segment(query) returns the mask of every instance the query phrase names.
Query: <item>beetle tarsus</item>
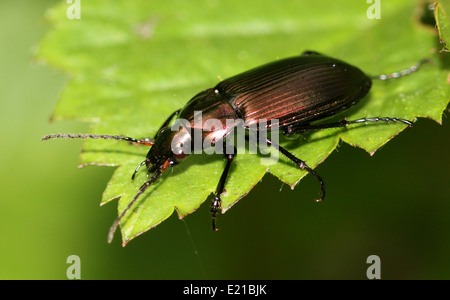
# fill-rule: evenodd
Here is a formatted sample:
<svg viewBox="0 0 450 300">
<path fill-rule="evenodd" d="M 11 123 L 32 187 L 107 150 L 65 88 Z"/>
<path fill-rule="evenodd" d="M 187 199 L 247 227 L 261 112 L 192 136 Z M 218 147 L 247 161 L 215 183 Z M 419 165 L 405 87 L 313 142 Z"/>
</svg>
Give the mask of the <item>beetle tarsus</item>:
<svg viewBox="0 0 450 300">
<path fill-rule="evenodd" d="M 135 170 L 132 175 L 131 180 L 134 180 L 135 177 L 140 168 L 145 164 L 147 160 L 145 160 L 140 164 L 138 166 Z"/>
<path fill-rule="evenodd" d="M 307 171 L 316 178 L 319 182 L 321 186 L 320 197 L 319 199 L 315 199 L 315 202 L 321 202 L 324 200 L 325 196 L 325 185 L 323 180 L 314 170 L 309 167 L 302 161 L 301 162 L 303 165 L 303 169 L 300 165 L 300 168 Z"/>
<path fill-rule="evenodd" d="M 325 196 L 325 185 L 323 179 L 312 169 L 302 160 L 298 158 L 291 153 L 289 151 L 277 144 L 272 142 L 270 139 L 266 139 L 267 144 L 270 146 L 274 147 L 289 159 L 297 165 L 300 169 L 305 170 L 316 178 L 319 182 L 321 186 L 320 197 L 321 198 L 314 200 L 317 202 L 321 202 L 324 200 Z"/>
<path fill-rule="evenodd" d="M 222 202 L 220 197 L 225 190 L 225 185 L 226 181 L 231 165 L 231 164 L 235 157 L 237 152 L 237 148 L 233 147 L 233 153 L 228 153 L 226 152 L 226 148 L 225 141 L 223 147 L 225 155 L 224 153 L 224 155 L 227 161 L 226 160 L 226 165 L 220 179 L 216 189 L 215 196 L 213 200 L 211 205 L 212 223 L 212 228 L 214 231 L 218 231 L 218 228 L 216 226 L 216 218 L 218 213 L 221 208 L 221 204 Z"/>
<path fill-rule="evenodd" d="M 430 58 L 425 58 L 420 61 L 414 65 L 404 70 L 399 71 L 388 74 L 383 74 L 372 76 L 370 76 L 371 79 L 386 80 L 399 78 L 412 73 L 418 70 L 423 64 L 431 62 Z"/>
<path fill-rule="evenodd" d="M 216 195 L 213 200 L 211 205 L 212 223 L 212 228 L 214 231 L 218 231 L 219 229 L 216 225 L 216 217 L 221 207 L 221 201 L 220 196 Z"/>
<path fill-rule="evenodd" d="M 390 117 L 374 117 L 370 118 L 363 118 L 355 120 L 350 121 L 344 120 L 336 122 L 323 124 L 316 124 L 312 125 L 308 124 L 295 126 L 290 126 L 285 130 L 285 134 L 289 135 L 296 133 L 302 133 L 311 130 L 328 129 L 333 128 L 346 127 L 353 124 L 359 124 L 364 123 L 366 124 L 372 122 L 382 122 L 391 123 L 389 122 L 398 123 L 403 123 L 411 127 L 414 121 L 412 121 L 400 118 Z"/>
<path fill-rule="evenodd" d="M 411 126 L 413 122 L 405 119 L 392 117 L 374 117 L 372 118 L 364 118 L 356 120 L 350 121 L 342 121 L 347 124 L 344 125 L 346 126 L 352 124 L 363 123 L 374 122 L 378 122 L 380 121 L 388 123 L 392 122 L 397 123 L 403 123 L 409 125 L 407 126 Z"/>
</svg>

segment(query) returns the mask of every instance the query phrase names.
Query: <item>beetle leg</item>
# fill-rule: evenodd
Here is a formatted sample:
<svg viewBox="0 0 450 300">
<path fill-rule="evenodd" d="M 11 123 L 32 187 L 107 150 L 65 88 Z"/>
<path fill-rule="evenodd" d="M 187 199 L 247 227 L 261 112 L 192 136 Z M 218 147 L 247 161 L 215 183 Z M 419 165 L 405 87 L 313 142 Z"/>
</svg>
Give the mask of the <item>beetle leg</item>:
<svg viewBox="0 0 450 300">
<path fill-rule="evenodd" d="M 280 152 L 292 161 L 297 165 L 298 165 L 300 169 L 305 170 L 316 178 L 319 182 L 321 186 L 321 189 L 320 198 L 315 200 L 317 201 L 315 202 L 320 202 L 324 199 L 325 195 L 325 187 L 324 182 L 321 177 L 302 160 L 298 158 L 291 153 L 287 150 L 279 145 L 273 142 L 269 139 L 266 139 L 267 144 L 273 147 L 274 147 Z"/>
<path fill-rule="evenodd" d="M 220 195 L 224 192 L 226 180 L 231 166 L 231 164 L 235 157 L 237 152 L 236 148 L 234 147 L 233 153 L 229 154 L 225 153 L 224 155 L 226 159 L 227 159 L 225 168 L 222 174 L 216 189 L 214 198 L 211 205 L 212 223 L 212 228 L 215 232 L 219 230 L 216 226 L 216 224 L 215 220 L 218 213 L 221 208 L 221 200 Z"/>
<path fill-rule="evenodd" d="M 325 124 L 320 124 L 310 125 L 308 124 L 304 125 L 292 126 L 288 126 L 284 133 L 289 134 L 314 130 L 330 128 L 347 127 L 348 125 L 361 123 L 376 122 L 381 122 L 379 121 L 390 123 L 390 122 L 397 123 L 402 123 L 406 124 L 410 127 L 414 121 L 411 121 L 399 118 L 383 117 L 375 117 L 371 118 L 363 118 L 355 120 L 350 121 L 344 120 L 336 122 Z"/>
</svg>

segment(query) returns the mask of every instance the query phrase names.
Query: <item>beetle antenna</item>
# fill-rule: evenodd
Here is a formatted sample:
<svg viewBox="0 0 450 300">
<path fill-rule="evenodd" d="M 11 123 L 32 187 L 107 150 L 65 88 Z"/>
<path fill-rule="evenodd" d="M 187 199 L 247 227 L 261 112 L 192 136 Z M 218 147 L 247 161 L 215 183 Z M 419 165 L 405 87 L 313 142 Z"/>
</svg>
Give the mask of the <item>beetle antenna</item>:
<svg viewBox="0 0 450 300">
<path fill-rule="evenodd" d="M 430 61 L 430 59 L 426 58 L 427 59 L 423 59 L 414 65 L 407 69 L 406 69 L 388 74 L 383 74 L 374 76 L 370 76 L 371 79 L 375 79 L 384 80 L 393 79 L 405 76 L 410 74 L 416 71 L 425 63 L 431 62 Z"/>
<path fill-rule="evenodd" d="M 137 139 L 129 137 L 113 135 L 109 135 L 87 134 L 51 134 L 53 135 L 48 135 L 43 137 L 41 140 L 43 141 L 51 139 L 56 139 L 60 138 L 61 139 L 65 138 L 74 139 L 98 139 L 113 140 L 111 139 L 118 140 L 124 140 L 132 143 L 144 145 L 149 146 L 153 146 L 154 144 L 154 140 L 149 138 L 139 139 Z"/>
<path fill-rule="evenodd" d="M 111 227 L 110 228 L 108 235 L 108 243 L 111 243 L 113 239 L 115 231 L 120 223 L 121 220 L 133 205 L 138 199 L 140 195 L 144 193 L 149 186 L 158 179 L 158 178 L 164 171 L 168 166 L 170 161 L 166 160 L 161 166 L 153 175 L 151 178 L 140 187 L 137 193 L 131 201 L 130 201 L 125 209 L 113 223 Z"/>
</svg>

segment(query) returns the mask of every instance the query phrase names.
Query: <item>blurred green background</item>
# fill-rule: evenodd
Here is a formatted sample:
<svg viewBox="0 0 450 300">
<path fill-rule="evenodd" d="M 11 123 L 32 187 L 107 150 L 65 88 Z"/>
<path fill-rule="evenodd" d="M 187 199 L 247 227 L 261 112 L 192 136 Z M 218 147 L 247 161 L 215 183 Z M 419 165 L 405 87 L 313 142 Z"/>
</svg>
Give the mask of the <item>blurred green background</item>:
<svg viewBox="0 0 450 300">
<path fill-rule="evenodd" d="M 381 258 L 381 275 L 383 279 L 450 279 L 450 173 L 450 125 L 446 117 L 441 126 L 432 121 L 422 119 L 385 146 L 372 157 L 363 151 L 343 144 L 317 170 L 326 181 L 328 194 L 334 196 L 320 205 L 300 194 L 313 195 L 317 192 L 317 182 L 308 175 L 294 191 L 269 174 L 251 193 L 219 219 L 221 231 L 217 233 L 210 231 L 209 201 L 182 222 L 174 215 L 157 227 L 122 248 L 118 237 L 111 245 L 106 243 L 107 232 L 116 215 L 116 202 L 99 208 L 101 194 L 113 170 L 106 167 L 76 168 L 81 142 L 42 143 L 39 139 L 46 134 L 60 132 L 86 132 L 89 125 L 72 122 L 48 123 L 60 92 L 68 80 L 67 76 L 48 67 L 34 64 L 31 60 L 33 49 L 48 28 L 43 19 L 45 9 L 59 1 L 0 1 L 0 65 L 2 77 L 0 81 L 0 114 L 2 145 L 0 149 L 1 216 L 0 279 L 66 279 L 68 255 L 78 255 L 81 260 L 81 279 L 366 279 L 367 257 L 374 254 Z"/>
</svg>

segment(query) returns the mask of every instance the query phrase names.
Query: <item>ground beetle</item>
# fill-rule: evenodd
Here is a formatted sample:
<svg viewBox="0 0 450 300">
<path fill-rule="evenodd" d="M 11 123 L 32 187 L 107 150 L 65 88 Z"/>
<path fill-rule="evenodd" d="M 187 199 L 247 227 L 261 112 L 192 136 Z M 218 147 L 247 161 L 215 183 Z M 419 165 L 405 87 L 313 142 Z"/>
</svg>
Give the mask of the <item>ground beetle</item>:
<svg viewBox="0 0 450 300">
<path fill-rule="evenodd" d="M 221 129 L 212 131 L 203 130 L 201 137 L 204 140 L 208 139 L 213 144 L 220 143 L 224 144 L 225 138 L 233 129 L 226 125 L 225 119 L 242 120 L 244 129 L 248 129 L 251 125 L 260 124 L 260 120 L 278 119 L 279 130 L 286 134 L 300 133 L 310 130 L 343 127 L 351 124 L 371 122 L 399 122 L 411 125 L 412 121 L 391 117 L 376 117 L 322 124 L 312 124 L 310 123 L 336 114 L 356 104 L 369 92 L 374 78 L 382 80 L 399 77 L 414 72 L 425 60 L 405 70 L 390 74 L 369 77 L 357 68 L 339 60 L 311 51 L 306 51 L 302 55 L 275 61 L 250 70 L 222 81 L 213 88 L 206 89 L 196 95 L 181 109 L 174 112 L 164 123 L 154 138 L 137 139 L 123 136 L 83 134 L 58 134 L 45 136 L 42 140 L 57 138 L 82 138 L 122 140 L 141 145 L 152 146 L 145 159 L 133 173 L 132 180 L 141 166 L 145 165 L 149 179 L 139 189 L 136 195 L 112 225 L 108 237 L 110 242 L 121 219 L 148 187 L 169 167 L 175 166 L 189 154 L 182 150 L 174 151 L 172 143 L 175 139 L 181 143 L 191 139 L 190 134 L 182 130 L 172 131 L 170 125 L 173 118 L 188 120 L 195 130 L 194 112 L 199 111 L 203 113 L 199 131 L 206 120 L 217 119 L 222 123 Z M 212 221 L 212 229 L 217 230 L 215 219 L 221 207 L 221 195 L 224 191 L 228 173 L 232 162 L 236 154 L 235 150 L 230 153 L 225 151 L 226 165 L 218 183 L 211 207 Z M 324 183 L 321 177 L 304 162 L 267 137 L 266 144 L 276 148 L 299 167 L 313 175 L 321 184 L 321 195 L 317 201 L 321 201 L 325 195 Z M 271 124 L 265 123 L 265 129 L 270 130 Z"/>
</svg>

